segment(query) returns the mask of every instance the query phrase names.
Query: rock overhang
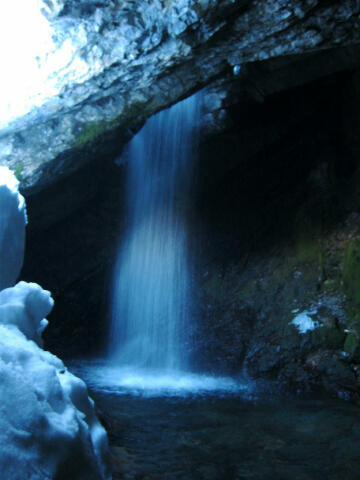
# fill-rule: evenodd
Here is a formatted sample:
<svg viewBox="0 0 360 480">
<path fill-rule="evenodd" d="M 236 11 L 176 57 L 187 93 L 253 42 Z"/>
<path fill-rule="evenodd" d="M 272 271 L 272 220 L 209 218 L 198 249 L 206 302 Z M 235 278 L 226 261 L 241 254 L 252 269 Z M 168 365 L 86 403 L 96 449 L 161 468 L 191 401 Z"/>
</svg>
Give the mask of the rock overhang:
<svg viewBox="0 0 360 480">
<path fill-rule="evenodd" d="M 0 163 L 14 169 L 21 180 L 24 192 L 31 194 L 78 169 L 97 156 L 100 161 L 118 156 L 123 146 L 140 127 L 147 117 L 199 89 L 208 86 L 209 95 L 220 95 L 221 109 L 244 94 L 261 101 L 263 97 L 290 84 L 303 83 L 341 69 L 358 68 L 360 62 L 357 46 L 360 41 L 359 8 L 350 0 L 342 2 L 305 1 L 204 1 L 184 0 L 180 2 L 153 0 L 134 2 L 129 0 L 105 2 L 60 0 L 43 1 L 44 12 L 56 34 L 53 41 L 62 49 L 68 40 L 72 45 L 71 59 L 65 68 L 54 72 L 58 86 L 58 93 L 24 115 L 18 118 L 0 131 Z M 234 77 L 234 67 L 241 72 Z M 215 122 L 209 121 L 210 131 Z"/>
</svg>

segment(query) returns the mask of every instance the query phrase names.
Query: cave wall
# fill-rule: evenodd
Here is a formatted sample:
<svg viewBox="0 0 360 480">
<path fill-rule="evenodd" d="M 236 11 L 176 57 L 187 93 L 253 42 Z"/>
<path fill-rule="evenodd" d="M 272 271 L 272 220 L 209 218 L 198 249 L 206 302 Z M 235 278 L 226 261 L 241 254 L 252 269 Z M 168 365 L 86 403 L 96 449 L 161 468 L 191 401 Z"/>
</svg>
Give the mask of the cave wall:
<svg viewBox="0 0 360 480">
<path fill-rule="evenodd" d="M 195 335 L 196 353 L 205 368 L 218 372 L 239 372 L 240 364 L 252 377 L 276 380 L 279 385 L 296 391 L 324 389 L 343 398 L 359 398 L 358 366 L 359 358 L 358 321 L 359 189 L 358 122 L 359 114 L 357 70 L 348 70 L 266 97 L 262 102 L 242 101 L 231 108 L 231 120 L 226 135 L 212 136 L 203 146 L 200 170 L 208 172 L 213 167 L 217 175 L 205 176 L 197 204 L 202 225 L 198 230 L 202 254 L 199 264 L 198 331 Z M 301 334 L 292 322 L 301 313 L 306 314 L 316 328 Z M 258 147 L 252 156 L 248 152 L 247 138 Z M 227 166 L 222 170 L 220 162 Z"/>
<path fill-rule="evenodd" d="M 124 180 L 124 167 L 119 167 L 112 161 L 101 163 L 101 169 L 98 162 L 87 165 L 71 177 L 54 184 L 48 189 L 26 198 L 29 223 L 27 231 L 26 254 L 22 274 L 22 278 L 38 282 L 51 290 L 57 306 L 56 311 L 49 317 L 51 328 L 45 335 L 46 346 L 53 352 L 61 353 L 64 357 L 88 354 L 92 354 L 103 346 L 109 321 L 108 316 L 112 269 L 124 220 L 123 202 Z"/>
</svg>

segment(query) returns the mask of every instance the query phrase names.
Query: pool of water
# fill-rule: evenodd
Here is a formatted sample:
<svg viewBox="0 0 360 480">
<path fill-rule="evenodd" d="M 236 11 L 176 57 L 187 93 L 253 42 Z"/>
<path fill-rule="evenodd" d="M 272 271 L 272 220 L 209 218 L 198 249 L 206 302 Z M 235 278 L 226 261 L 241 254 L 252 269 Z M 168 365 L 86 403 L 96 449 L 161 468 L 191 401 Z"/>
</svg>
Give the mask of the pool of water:
<svg viewBox="0 0 360 480">
<path fill-rule="evenodd" d="M 97 384 L 92 373 L 93 380 L 90 389 L 109 431 L 113 472 L 114 479 L 158 480 L 163 479 L 236 480 L 358 480 L 360 476 L 360 410 L 357 406 L 339 401 L 312 397 L 304 399 L 275 397 L 266 391 L 244 385 L 240 388 L 198 390 L 193 394 L 189 389 L 181 393 L 153 391 L 151 395 L 132 385 L 128 391 L 125 385 L 108 386 L 110 377 Z M 86 377 L 84 367 L 79 374 Z"/>
</svg>

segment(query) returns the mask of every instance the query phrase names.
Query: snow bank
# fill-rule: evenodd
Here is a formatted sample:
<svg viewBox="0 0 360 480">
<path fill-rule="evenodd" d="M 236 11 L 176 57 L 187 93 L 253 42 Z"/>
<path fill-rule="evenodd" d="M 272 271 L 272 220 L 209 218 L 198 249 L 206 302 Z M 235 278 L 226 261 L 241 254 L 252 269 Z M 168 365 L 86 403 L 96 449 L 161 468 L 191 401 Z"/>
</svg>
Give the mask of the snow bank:
<svg viewBox="0 0 360 480">
<path fill-rule="evenodd" d="M 17 326 L 26 336 L 27 338 L 35 341 L 40 346 L 42 346 L 42 340 L 41 335 L 48 323 L 45 318 L 50 312 L 54 303 L 49 291 L 45 291 L 39 285 L 32 283 L 20 282 L 15 286 L 4 290 L 0 292 L 0 322 L 3 324 L 9 324 Z"/>
<path fill-rule="evenodd" d="M 25 225 L 27 221 L 26 214 L 25 203 L 24 199 L 18 191 L 19 182 L 7 167 L 0 166 L 0 291 L 4 288 L 13 286 L 20 272 L 23 260 L 25 236 Z"/>
<path fill-rule="evenodd" d="M 61 360 L 40 348 L 37 344 L 29 340 L 14 326 L 0 325 L 0 376 L 1 380 L 0 391 L 0 452 L 1 478 L 12 480 L 78 479 L 95 480 L 106 478 L 105 470 L 102 464 L 106 450 L 107 443 L 105 431 L 96 419 L 92 402 L 88 397 L 85 383 L 67 371 Z"/>
<path fill-rule="evenodd" d="M 45 317 L 52 310 L 53 302 L 50 293 L 34 283 L 20 282 L 13 287 L 0 290 L 0 456 L 1 478 L 8 480 L 101 480 L 109 478 L 105 465 L 105 459 L 108 447 L 106 434 L 96 417 L 92 400 L 88 397 L 86 384 L 67 370 L 62 361 L 50 353 L 42 350 L 41 334 L 47 324 Z M 24 244 L 24 233 L 26 220 L 25 203 L 17 189 L 18 183 L 10 171 L 1 167 L 0 173 L 0 288 L 8 287 L 15 281 L 21 267 Z"/>
</svg>

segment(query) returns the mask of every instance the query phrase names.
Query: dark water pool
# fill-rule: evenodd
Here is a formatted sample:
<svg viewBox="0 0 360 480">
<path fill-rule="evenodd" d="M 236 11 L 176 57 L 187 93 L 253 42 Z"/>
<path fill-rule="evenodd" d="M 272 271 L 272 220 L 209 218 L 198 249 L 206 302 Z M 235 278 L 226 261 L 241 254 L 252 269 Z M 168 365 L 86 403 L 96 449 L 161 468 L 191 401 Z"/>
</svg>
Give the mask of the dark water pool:
<svg viewBox="0 0 360 480">
<path fill-rule="evenodd" d="M 255 400 L 243 399 L 240 395 L 216 396 L 212 395 L 189 397 L 145 397 L 94 392 L 93 396 L 109 425 L 112 451 L 111 459 L 115 478 L 136 479 L 187 479 L 212 480 L 216 479 L 233 480 L 237 479 L 260 480 L 360 480 L 360 435 L 359 408 L 339 401 L 326 401 L 319 399 L 259 398 Z"/>
</svg>

